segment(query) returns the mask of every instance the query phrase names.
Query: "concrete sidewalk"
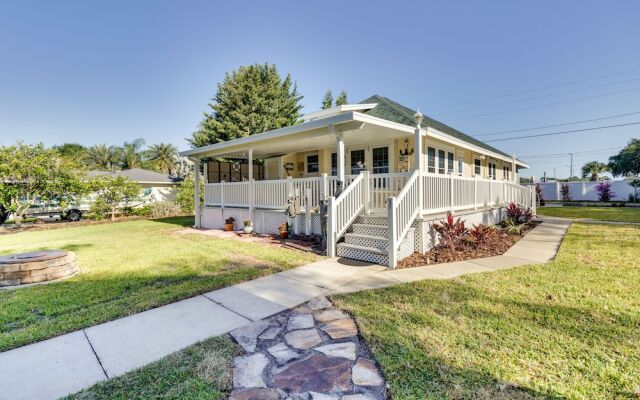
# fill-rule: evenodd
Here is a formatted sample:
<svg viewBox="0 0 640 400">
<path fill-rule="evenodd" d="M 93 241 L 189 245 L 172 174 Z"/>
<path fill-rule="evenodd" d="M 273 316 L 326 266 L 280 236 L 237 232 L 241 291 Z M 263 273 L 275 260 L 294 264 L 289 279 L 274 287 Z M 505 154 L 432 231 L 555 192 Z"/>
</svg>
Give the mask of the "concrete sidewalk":
<svg viewBox="0 0 640 400">
<path fill-rule="evenodd" d="M 303 303 L 314 297 L 383 287 L 426 279 L 447 279 L 467 274 L 500 270 L 530 264 L 547 262 L 554 258 L 571 221 L 557 218 L 545 217 L 543 224 L 535 228 L 502 256 L 406 269 L 390 270 L 385 267 L 339 259 L 325 259 L 311 264 L 218 290 L 120 319 L 5 352 L 0 354 L 0 399 L 56 399 L 90 386 L 100 381 L 114 377 L 148 364 L 176 351 L 212 336 L 221 335 L 239 327 Z"/>
</svg>

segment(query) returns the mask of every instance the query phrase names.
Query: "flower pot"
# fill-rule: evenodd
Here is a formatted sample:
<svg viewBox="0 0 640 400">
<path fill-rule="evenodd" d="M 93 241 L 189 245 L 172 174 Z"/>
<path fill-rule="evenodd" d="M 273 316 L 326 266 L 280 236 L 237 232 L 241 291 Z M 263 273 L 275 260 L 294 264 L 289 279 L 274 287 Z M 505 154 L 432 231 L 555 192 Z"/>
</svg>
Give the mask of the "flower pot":
<svg viewBox="0 0 640 400">
<path fill-rule="evenodd" d="M 281 231 L 280 234 L 281 239 L 287 239 L 288 237 L 288 231 Z"/>
<path fill-rule="evenodd" d="M 234 224 L 224 224 L 224 230 L 227 231 L 233 231 L 234 229 Z"/>
<path fill-rule="evenodd" d="M 246 234 L 251 234 L 253 231 L 253 226 L 244 226 L 243 228 L 243 232 Z"/>
</svg>

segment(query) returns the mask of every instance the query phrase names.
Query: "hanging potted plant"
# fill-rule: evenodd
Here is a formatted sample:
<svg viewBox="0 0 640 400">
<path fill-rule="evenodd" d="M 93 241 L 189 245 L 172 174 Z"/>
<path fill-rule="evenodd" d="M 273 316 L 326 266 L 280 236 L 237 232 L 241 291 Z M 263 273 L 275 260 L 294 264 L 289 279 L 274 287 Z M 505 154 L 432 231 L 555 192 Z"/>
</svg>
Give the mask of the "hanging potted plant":
<svg viewBox="0 0 640 400">
<path fill-rule="evenodd" d="M 289 235 L 288 227 L 288 223 L 286 221 L 279 226 L 279 231 L 281 239 L 287 239 Z"/>
<path fill-rule="evenodd" d="M 250 234 L 253 232 L 253 228 L 252 221 L 250 220 L 246 220 L 242 223 L 244 224 L 243 231 L 246 234 Z"/>
<path fill-rule="evenodd" d="M 234 230 L 235 218 L 231 217 L 225 219 L 224 230 L 227 231 L 232 231 Z"/>
</svg>

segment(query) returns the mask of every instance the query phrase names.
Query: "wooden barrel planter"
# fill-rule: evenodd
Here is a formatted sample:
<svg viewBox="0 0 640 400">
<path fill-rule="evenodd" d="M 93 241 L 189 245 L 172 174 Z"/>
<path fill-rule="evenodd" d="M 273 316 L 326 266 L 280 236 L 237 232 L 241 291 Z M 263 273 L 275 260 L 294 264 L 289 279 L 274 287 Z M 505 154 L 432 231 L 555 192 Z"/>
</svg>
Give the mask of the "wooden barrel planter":
<svg viewBox="0 0 640 400">
<path fill-rule="evenodd" d="M 74 252 L 70 252 L 57 250 L 43 251 L 13 254 L 5 256 L 0 256 L 0 287 L 7 287 L 46 282 L 70 276 L 78 272 L 78 268 L 76 264 L 76 256 Z"/>
</svg>

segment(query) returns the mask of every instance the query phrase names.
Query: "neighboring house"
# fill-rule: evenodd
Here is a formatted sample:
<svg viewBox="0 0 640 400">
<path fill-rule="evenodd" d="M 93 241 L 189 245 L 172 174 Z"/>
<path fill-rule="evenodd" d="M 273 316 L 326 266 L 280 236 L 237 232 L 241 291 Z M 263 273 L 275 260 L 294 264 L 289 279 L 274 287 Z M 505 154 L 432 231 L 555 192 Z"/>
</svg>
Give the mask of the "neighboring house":
<svg viewBox="0 0 640 400">
<path fill-rule="evenodd" d="M 175 200 L 178 185 L 180 181 L 171 177 L 154 171 L 137 168 L 113 172 L 103 171 L 88 171 L 88 177 L 93 178 L 101 176 L 109 176 L 114 177 L 122 176 L 127 178 L 134 182 L 138 183 L 142 187 L 141 196 L 141 200 L 146 203 L 160 201 L 171 201 Z"/>
<path fill-rule="evenodd" d="M 301 214 L 291 220 L 293 232 L 321 234 L 320 203 L 327 200 L 327 254 L 375 262 L 395 267 L 398 260 L 416 251 L 426 252 L 434 242 L 431 224 L 452 210 L 471 222 L 500 222 L 506 204 L 513 201 L 532 207 L 533 191 L 518 184 L 518 170 L 529 166 L 516 158 L 450 127 L 376 94 L 359 104 L 344 105 L 305 115 L 303 123 L 187 151 L 180 154 L 199 162 L 215 158 L 234 159 L 235 163 L 227 164 L 216 161 L 205 163 L 204 207 L 196 209 L 196 227 L 220 228 L 225 218 L 232 216 L 238 221 L 251 218 L 257 233 L 276 233 L 279 225 L 287 220 L 283 213 L 290 197 L 301 203 Z"/>
</svg>

